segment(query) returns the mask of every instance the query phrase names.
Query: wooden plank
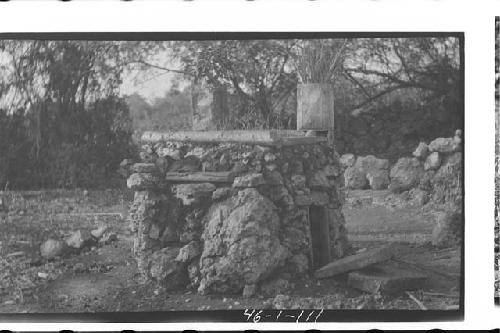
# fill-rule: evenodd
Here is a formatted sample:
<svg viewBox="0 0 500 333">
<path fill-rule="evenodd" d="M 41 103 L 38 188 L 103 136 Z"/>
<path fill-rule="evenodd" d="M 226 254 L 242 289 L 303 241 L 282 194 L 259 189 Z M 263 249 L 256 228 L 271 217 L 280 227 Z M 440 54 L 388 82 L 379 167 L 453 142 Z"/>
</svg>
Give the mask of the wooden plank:
<svg viewBox="0 0 500 333">
<path fill-rule="evenodd" d="M 391 244 L 346 257 L 336 260 L 325 266 L 319 269 L 315 273 L 316 278 L 326 278 L 356 270 L 369 266 L 373 264 L 386 261 L 392 258 L 393 254 L 393 248 Z"/>
<path fill-rule="evenodd" d="M 334 92 L 333 85 L 329 84 L 309 83 L 305 84 L 299 84 L 297 87 L 297 130 L 333 130 L 334 126 Z"/>
<path fill-rule="evenodd" d="M 267 130 L 253 130 L 249 131 L 241 130 L 230 130 L 224 131 L 209 130 L 205 131 L 183 131 L 161 132 L 156 132 L 148 131 L 143 134 L 141 138 L 142 141 L 150 142 L 167 141 L 177 141 L 200 142 L 265 142 L 272 143 L 273 141 L 272 132 Z"/>
<path fill-rule="evenodd" d="M 349 273 L 348 278 L 348 285 L 352 287 L 369 293 L 394 294 L 405 291 L 421 289 L 427 280 L 427 276 L 414 270 L 405 269 L 400 267 L 393 261 L 390 261 L 386 263 L 375 264 L 361 270 Z"/>
<path fill-rule="evenodd" d="M 269 145 L 273 146 L 278 145 L 289 145 L 312 144 L 328 141 L 325 137 L 304 137 L 302 133 L 298 132 L 295 136 L 292 131 L 268 130 L 238 130 L 218 131 L 212 130 L 210 131 L 187 131 L 165 132 L 157 132 L 147 131 L 141 136 L 141 141 L 152 143 L 167 141 L 197 142 L 202 143 L 237 143 L 250 144 Z"/>
<path fill-rule="evenodd" d="M 274 139 L 274 143 L 278 145 L 289 146 L 293 145 L 312 144 L 320 143 L 329 141 L 327 137 L 316 136 L 318 137 L 288 137 L 278 138 Z"/>
<path fill-rule="evenodd" d="M 204 182 L 213 183 L 233 183 L 235 176 L 233 172 L 194 172 L 184 173 L 172 172 L 168 172 L 165 179 L 170 182 L 179 183 L 191 183 L 195 182 L 206 183 Z"/>
</svg>

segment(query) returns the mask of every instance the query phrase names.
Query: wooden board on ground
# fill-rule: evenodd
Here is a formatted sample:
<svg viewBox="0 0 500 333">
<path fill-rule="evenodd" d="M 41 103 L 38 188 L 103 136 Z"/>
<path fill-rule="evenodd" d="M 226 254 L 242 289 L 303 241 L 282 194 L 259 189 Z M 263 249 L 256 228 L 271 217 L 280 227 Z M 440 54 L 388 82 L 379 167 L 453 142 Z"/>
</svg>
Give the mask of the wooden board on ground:
<svg viewBox="0 0 500 333">
<path fill-rule="evenodd" d="M 394 261 L 389 261 L 384 263 L 375 264 L 360 270 L 349 273 L 348 278 L 348 285 L 356 289 L 371 293 L 394 294 L 405 291 L 421 289 L 425 284 L 427 280 L 427 276 L 417 271 L 403 268 Z"/>
<path fill-rule="evenodd" d="M 378 263 L 386 261 L 392 258 L 394 249 L 393 245 L 389 244 L 375 249 L 368 250 L 364 252 L 339 259 L 332 262 L 316 271 L 315 274 L 316 278 L 326 278 L 356 270 Z"/>
<path fill-rule="evenodd" d="M 235 177 L 234 173 L 230 172 L 192 172 L 186 173 L 170 172 L 166 174 L 166 180 L 170 182 L 181 183 L 191 183 L 195 182 L 206 183 L 204 182 L 213 183 L 232 183 Z"/>
</svg>

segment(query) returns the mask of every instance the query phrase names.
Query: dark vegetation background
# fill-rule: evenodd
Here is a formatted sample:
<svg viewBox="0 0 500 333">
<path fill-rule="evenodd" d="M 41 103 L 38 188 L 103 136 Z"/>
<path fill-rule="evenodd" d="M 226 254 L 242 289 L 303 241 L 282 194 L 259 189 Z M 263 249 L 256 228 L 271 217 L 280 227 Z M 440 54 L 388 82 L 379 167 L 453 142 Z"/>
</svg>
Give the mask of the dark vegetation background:
<svg viewBox="0 0 500 333">
<path fill-rule="evenodd" d="M 227 87 L 229 94 L 229 119 L 220 125 L 220 129 L 296 129 L 296 88 L 298 83 L 332 83 L 335 90 L 335 107 L 336 145 L 339 153 L 372 154 L 393 160 L 410 153 L 419 141 L 428 141 L 437 137 L 452 136 L 455 129 L 463 127 L 463 113 L 459 39 L 452 37 L 433 38 L 371 38 L 315 40 L 276 40 L 168 42 L 0 40 L 0 189 L 27 189 L 68 187 L 103 188 L 117 186 L 123 182 L 115 172 L 121 159 L 135 157 L 137 137 L 145 130 L 191 129 L 191 87 L 201 84 L 208 87 Z M 175 81 L 162 98 L 149 102 L 137 92 L 125 97 L 119 92 L 123 79 L 131 71 L 139 72 L 145 78 L 167 72 L 176 74 Z M 159 60 L 157 56 L 164 54 L 168 60 Z"/>
</svg>

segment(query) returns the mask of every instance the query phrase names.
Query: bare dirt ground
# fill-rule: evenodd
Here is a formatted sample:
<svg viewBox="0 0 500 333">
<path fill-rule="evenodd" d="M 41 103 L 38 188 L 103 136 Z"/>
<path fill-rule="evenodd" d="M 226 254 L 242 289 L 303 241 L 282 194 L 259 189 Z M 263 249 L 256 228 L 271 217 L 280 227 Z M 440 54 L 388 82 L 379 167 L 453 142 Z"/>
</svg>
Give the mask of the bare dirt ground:
<svg viewBox="0 0 500 333">
<path fill-rule="evenodd" d="M 281 296 L 261 295 L 251 298 L 243 298 L 238 295 L 199 295 L 193 290 L 181 292 L 168 292 L 155 283 L 141 284 L 131 251 L 132 239 L 126 219 L 131 193 L 119 191 L 90 191 L 87 196 L 81 191 L 45 191 L 41 192 L 17 192 L 7 200 L 9 212 L 0 213 L 0 313 L 104 312 L 123 311 L 202 310 L 288 307 L 293 308 L 355 309 L 422 309 L 420 305 L 404 293 L 388 296 L 366 294 L 348 287 L 345 275 L 330 279 L 316 280 L 312 278 L 297 281 L 280 292 Z M 460 248 L 440 249 L 434 248 L 428 244 L 438 209 L 434 207 L 402 207 L 400 203 L 387 201 L 384 191 L 358 191 L 350 193 L 344 211 L 351 240 L 356 251 L 362 251 L 389 242 L 397 242 L 398 265 L 420 271 L 430 277 L 423 290 L 411 292 L 428 309 L 456 309 L 459 303 L 460 259 Z M 40 258 L 39 245 L 50 236 L 60 238 L 77 229 L 94 229 L 101 223 L 108 225 L 118 236 L 118 240 L 110 244 L 98 246 L 81 253 L 50 261 Z"/>
</svg>

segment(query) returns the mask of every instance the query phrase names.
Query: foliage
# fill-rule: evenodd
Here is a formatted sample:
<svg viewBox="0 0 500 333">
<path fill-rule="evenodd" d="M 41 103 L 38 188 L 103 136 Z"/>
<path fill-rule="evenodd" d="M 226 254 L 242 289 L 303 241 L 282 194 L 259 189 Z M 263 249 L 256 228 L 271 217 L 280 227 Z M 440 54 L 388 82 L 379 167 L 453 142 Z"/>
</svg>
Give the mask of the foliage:
<svg viewBox="0 0 500 333">
<path fill-rule="evenodd" d="M 165 96 L 155 99 L 152 104 L 148 103 L 140 94 L 133 94 L 126 97 L 126 101 L 130 110 L 134 131 L 141 133 L 146 130 L 178 130 L 191 128 L 191 111 L 190 87 L 180 90 L 173 88 L 165 93 Z"/>
<path fill-rule="evenodd" d="M 119 160 L 118 155 L 131 152 L 131 130 L 189 128 L 192 106 L 191 89 L 206 83 L 213 88 L 224 87 L 228 89 L 228 116 L 220 125 L 220 129 L 235 128 L 296 128 L 296 87 L 299 82 L 329 82 L 335 88 L 336 134 L 341 151 L 362 153 L 376 142 L 378 148 L 372 153 L 379 154 L 389 151 L 400 154 L 406 151 L 406 146 L 427 137 L 437 137 L 463 126 L 463 101 L 461 89 L 461 63 L 458 38 L 449 37 L 427 38 L 377 38 L 294 40 L 250 40 L 162 41 L 112 41 L 0 40 L 0 111 L 0 188 L 9 182 L 11 186 L 90 186 L 89 178 L 107 177 Z M 131 123 L 126 111 L 127 106 L 117 97 L 124 73 L 132 70 L 153 75 L 163 72 L 176 73 L 188 82 L 182 89 L 174 87 L 161 98 L 149 104 L 135 94 L 126 98 L 131 110 Z M 380 119 L 391 124 L 379 129 Z M 169 61 L 160 59 L 159 54 L 168 55 Z M 353 133 L 349 139 L 344 133 Z M 99 144 L 107 150 L 98 149 Z"/>
<path fill-rule="evenodd" d="M 0 44 L 0 50 L 6 60 L 1 69 L 3 79 L 0 94 L 0 98 L 3 108 L 0 126 L 6 143 L 0 145 L 0 154 L 4 157 L 0 171 L 0 187 L 8 183 L 12 187 L 23 187 L 96 186 L 105 182 L 116 168 L 125 153 L 130 154 L 132 150 L 127 105 L 116 96 L 121 82 L 121 44 L 112 42 L 66 41 L 16 41 L 2 40 Z"/>
<path fill-rule="evenodd" d="M 282 112 L 286 101 L 296 88 L 297 76 L 289 66 L 295 54 L 293 50 L 296 46 L 296 40 L 249 40 L 245 41 L 233 40 L 226 40 L 222 41 L 198 41 L 173 43 L 173 53 L 182 65 L 183 71 L 195 84 L 203 80 L 214 86 L 227 86 L 240 101 L 234 104 L 237 108 L 232 119 L 241 118 L 238 116 L 251 114 L 256 117 L 255 122 L 266 123 L 270 127 L 277 126 L 275 114 Z"/>
<path fill-rule="evenodd" d="M 342 65 L 345 55 L 344 51 L 348 41 L 347 39 L 340 40 L 334 39 L 320 40 L 309 40 L 298 42 L 299 48 L 296 64 L 297 71 L 302 83 L 333 83 L 337 74 Z"/>
</svg>

